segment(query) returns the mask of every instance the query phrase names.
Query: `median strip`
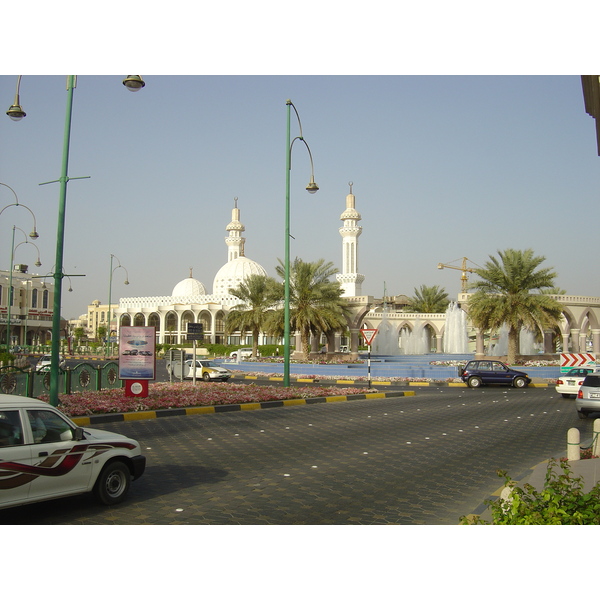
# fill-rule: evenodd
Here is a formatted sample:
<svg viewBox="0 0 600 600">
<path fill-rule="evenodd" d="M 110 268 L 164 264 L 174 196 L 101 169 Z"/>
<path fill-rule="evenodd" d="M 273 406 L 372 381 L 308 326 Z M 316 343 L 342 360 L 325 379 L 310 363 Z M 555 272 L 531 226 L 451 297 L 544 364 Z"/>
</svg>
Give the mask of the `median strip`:
<svg viewBox="0 0 600 600">
<path fill-rule="evenodd" d="M 330 403 L 366 399 L 378 399 L 411 396 L 415 395 L 414 390 L 404 392 L 385 392 L 360 394 L 349 396 L 332 396 L 269 401 L 258 403 L 237 404 L 168 409 L 127 413 L 111 413 L 70 418 L 78 426 L 91 426 L 98 424 L 135 421 L 172 416 L 177 416 L 245 411 L 324 403 Z"/>
</svg>

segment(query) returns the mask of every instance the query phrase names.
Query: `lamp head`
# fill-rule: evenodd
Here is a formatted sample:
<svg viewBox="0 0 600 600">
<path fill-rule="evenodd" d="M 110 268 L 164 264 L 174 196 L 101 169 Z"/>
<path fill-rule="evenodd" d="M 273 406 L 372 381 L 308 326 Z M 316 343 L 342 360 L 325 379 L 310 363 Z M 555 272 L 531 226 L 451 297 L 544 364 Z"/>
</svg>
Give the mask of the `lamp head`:
<svg viewBox="0 0 600 600">
<path fill-rule="evenodd" d="M 36 230 L 35 227 L 34 229 L 29 235 L 29 237 L 35 240 L 36 239 L 40 236 L 39 235 Z"/>
<path fill-rule="evenodd" d="M 128 75 L 126 79 L 122 82 L 126 87 L 129 91 L 136 92 L 143 88 L 145 85 L 145 83 L 139 75 Z"/>
<path fill-rule="evenodd" d="M 314 176 L 311 176 L 311 178 L 310 182 L 307 186 L 306 189 L 309 193 L 313 194 L 319 190 L 319 188 L 317 185 L 314 180 Z"/>
<path fill-rule="evenodd" d="M 12 105 L 6 113 L 13 121 L 20 121 L 26 114 L 20 105 L 16 104 Z"/>
<path fill-rule="evenodd" d="M 35 262 L 35 266 L 38 267 L 40 267 L 42 263 L 41 263 L 39 259 Z"/>
<path fill-rule="evenodd" d="M 129 285 L 129 281 L 127 279 L 124 281 L 124 285 Z"/>
</svg>

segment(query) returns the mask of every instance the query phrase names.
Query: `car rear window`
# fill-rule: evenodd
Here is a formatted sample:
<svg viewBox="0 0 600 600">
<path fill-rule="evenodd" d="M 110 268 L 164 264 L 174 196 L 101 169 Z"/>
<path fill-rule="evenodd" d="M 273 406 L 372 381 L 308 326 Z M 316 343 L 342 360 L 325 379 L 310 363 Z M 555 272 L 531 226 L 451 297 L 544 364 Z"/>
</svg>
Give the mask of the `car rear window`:
<svg viewBox="0 0 600 600">
<path fill-rule="evenodd" d="M 585 386 L 596 387 L 600 387 L 600 375 L 589 375 L 585 377 L 583 384 Z"/>
</svg>

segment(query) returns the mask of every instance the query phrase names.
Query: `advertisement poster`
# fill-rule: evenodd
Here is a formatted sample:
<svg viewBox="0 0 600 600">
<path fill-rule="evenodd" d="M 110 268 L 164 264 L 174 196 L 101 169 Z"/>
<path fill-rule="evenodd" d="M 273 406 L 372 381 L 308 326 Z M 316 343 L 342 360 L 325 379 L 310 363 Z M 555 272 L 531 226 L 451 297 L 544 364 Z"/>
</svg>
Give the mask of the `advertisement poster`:
<svg viewBox="0 0 600 600">
<path fill-rule="evenodd" d="M 147 379 L 151 380 L 155 379 L 155 367 L 156 363 L 155 356 L 155 327 L 145 327 L 125 326 L 120 328 L 119 333 L 119 379 Z"/>
</svg>

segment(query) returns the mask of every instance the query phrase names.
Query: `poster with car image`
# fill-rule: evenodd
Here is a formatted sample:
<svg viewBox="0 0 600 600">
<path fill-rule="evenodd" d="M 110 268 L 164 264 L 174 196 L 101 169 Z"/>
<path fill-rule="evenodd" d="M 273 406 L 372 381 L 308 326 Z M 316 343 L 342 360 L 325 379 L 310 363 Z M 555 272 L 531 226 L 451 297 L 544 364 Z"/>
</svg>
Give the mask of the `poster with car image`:
<svg viewBox="0 0 600 600">
<path fill-rule="evenodd" d="M 155 327 L 128 326 L 120 327 L 119 334 L 119 379 L 155 379 L 155 367 L 156 363 L 155 348 Z"/>
</svg>

